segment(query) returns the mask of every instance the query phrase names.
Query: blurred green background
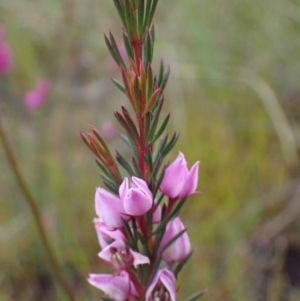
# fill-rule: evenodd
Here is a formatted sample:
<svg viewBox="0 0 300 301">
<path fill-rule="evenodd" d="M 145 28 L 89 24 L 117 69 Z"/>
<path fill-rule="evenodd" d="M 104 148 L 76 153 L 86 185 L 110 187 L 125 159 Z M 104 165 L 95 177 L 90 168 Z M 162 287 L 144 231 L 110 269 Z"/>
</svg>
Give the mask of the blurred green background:
<svg viewBox="0 0 300 301">
<path fill-rule="evenodd" d="M 207 292 L 202 300 L 226 301 L 245 300 L 264 301 L 299 300 L 300 274 L 300 199 L 299 195 L 300 87 L 300 1 L 266 0 L 261 1 L 241 0 L 187 0 L 183 1 L 161 0 L 154 21 L 156 26 L 155 69 L 162 57 L 171 68 L 171 76 L 167 87 L 165 111 L 172 111 L 169 132 L 180 131 L 181 137 L 169 159 L 175 158 L 179 150 L 185 154 L 190 166 L 197 160 L 201 161 L 198 189 L 202 191 L 190 199 L 181 214 L 194 248 L 194 255 L 181 274 L 178 300 L 183 300 L 196 291 L 207 288 Z M 97 255 L 100 249 L 93 226 L 94 210 L 94 190 L 101 182 L 93 157 L 81 140 L 78 132 L 88 130 L 88 123 L 100 129 L 106 122 L 114 122 L 113 113 L 122 104 L 128 105 L 124 96 L 115 89 L 109 78 L 118 76 L 118 71 L 109 59 L 103 36 L 111 30 L 117 39 L 121 39 L 120 23 L 112 1 L 88 0 L 0 0 L 0 23 L 7 28 L 7 40 L 13 48 L 15 67 L 11 74 L 0 78 L 0 109 L 6 130 L 25 179 L 39 203 L 45 225 L 68 280 L 77 296 L 77 300 L 100 300 L 101 293 L 86 282 L 87 274 L 108 271 Z M 0 300 L 67 300 L 55 280 L 28 208 L 8 164 L 1 147 L 0 155 Z M 35 111 L 24 106 L 23 95 L 33 87 L 40 76 L 51 80 L 53 87 L 46 103 Z M 127 150 L 119 137 L 108 140 L 112 149 Z"/>
</svg>

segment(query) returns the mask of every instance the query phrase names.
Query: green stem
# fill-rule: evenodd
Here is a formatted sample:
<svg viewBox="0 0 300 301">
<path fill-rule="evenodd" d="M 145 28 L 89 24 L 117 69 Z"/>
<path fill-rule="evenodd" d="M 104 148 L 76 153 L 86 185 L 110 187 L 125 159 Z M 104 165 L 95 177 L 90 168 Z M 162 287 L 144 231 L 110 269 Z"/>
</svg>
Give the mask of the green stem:
<svg viewBox="0 0 300 301">
<path fill-rule="evenodd" d="M 22 176 L 15 157 L 13 153 L 12 148 L 9 143 L 4 130 L 0 115 L 0 138 L 6 155 L 10 166 L 23 193 L 26 201 L 28 205 L 33 216 L 34 221 L 36 225 L 40 238 L 44 247 L 55 276 L 57 280 L 68 297 L 70 301 L 74 301 L 75 299 L 72 291 L 67 282 L 62 275 L 63 275 L 62 270 L 55 255 L 54 251 L 46 234 L 38 207 L 34 198 L 26 184 L 24 179 Z"/>
</svg>

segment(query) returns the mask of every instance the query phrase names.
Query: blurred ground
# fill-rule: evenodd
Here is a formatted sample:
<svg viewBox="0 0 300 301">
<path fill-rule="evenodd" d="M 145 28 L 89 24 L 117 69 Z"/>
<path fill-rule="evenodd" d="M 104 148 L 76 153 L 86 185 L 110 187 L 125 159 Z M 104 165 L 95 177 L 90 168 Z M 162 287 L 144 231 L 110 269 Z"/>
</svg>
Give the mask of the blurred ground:
<svg viewBox="0 0 300 301">
<path fill-rule="evenodd" d="M 202 299 L 220 301 L 250 300 L 287 301 L 300 299 L 300 243 L 299 234 L 300 194 L 299 190 L 300 50 L 300 3 L 296 1 L 268 0 L 254 2 L 250 0 L 182 1 L 163 0 L 159 4 L 155 19 L 156 29 L 156 42 L 155 55 L 156 67 L 161 57 L 171 66 L 171 76 L 166 93 L 166 112 L 170 110 L 172 119 L 169 131 L 181 131 L 181 138 L 172 155 L 174 159 L 179 149 L 183 151 L 190 164 L 201 159 L 199 189 L 202 193 L 192 197 L 183 212 L 183 219 L 196 252 L 182 274 L 178 300 L 182 300 L 196 291 L 205 288 L 209 290 Z M 103 36 L 110 29 L 120 39 L 120 26 L 112 1 L 82 0 L 48 1 L 28 0 L 0 0 L 0 23 L 7 28 L 7 39 L 14 51 L 15 69 L 13 73 L 0 79 L 0 109 L 5 121 L 5 127 L 27 182 L 38 200 L 49 235 L 79 300 L 98 300 L 102 294 L 86 283 L 88 272 L 103 272 L 105 268 L 97 258 L 99 248 L 92 222 L 94 215 L 94 188 L 101 184 L 93 158 L 79 137 L 79 130 L 86 130 L 91 123 L 99 128 L 107 122 L 113 121 L 113 111 L 126 101 L 109 80 L 118 71 L 109 62 Z M 0 148 L 0 300 L 66 300 L 55 282 L 23 196 Z M 35 85 L 35 81 L 42 76 L 52 80 L 53 89 L 47 103 L 35 110 L 30 110 L 24 105 L 23 95 Z M 125 148 L 119 138 L 110 139 L 110 148 Z"/>
</svg>

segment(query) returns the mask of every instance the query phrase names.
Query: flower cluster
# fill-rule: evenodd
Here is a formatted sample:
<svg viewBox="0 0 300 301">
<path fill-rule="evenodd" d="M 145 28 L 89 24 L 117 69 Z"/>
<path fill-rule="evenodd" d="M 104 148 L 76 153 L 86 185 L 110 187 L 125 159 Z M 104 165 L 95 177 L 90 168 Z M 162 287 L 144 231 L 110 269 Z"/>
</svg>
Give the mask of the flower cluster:
<svg viewBox="0 0 300 301">
<path fill-rule="evenodd" d="M 130 299 L 139 299 L 145 295 L 147 301 L 169 300 L 176 301 L 175 276 L 174 267 L 190 255 L 191 251 L 190 242 L 184 226 L 178 216 L 172 217 L 168 214 L 162 214 L 162 206 L 171 213 L 172 207 L 177 202 L 182 202 L 182 199 L 195 192 L 198 178 L 198 161 L 189 171 L 184 157 L 181 152 L 175 161 L 166 168 L 159 190 L 169 199 L 167 204 L 163 204 L 154 199 L 153 194 L 144 180 L 132 176 L 131 182 L 126 176 L 119 187 L 118 194 L 114 194 L 102 188 L 97 188 L 95 195 L 95 209 L 98 217 L 94 221 L 95 227 L 102 250 L 98 256 L 117 271 L 113 274 L 90 274 L 88 280 L 91 284 L 100 289 L 112 300 L 123 301 Z M 144 254 L 139 252 L 140 246 L 131 241 L 130 236 L 144 235 L 143 241 L 148 245 L 157 246 L 157 253 L 148 252 Z M 148 215 L 155 226 L 151 234 L 143 223 Z M 156 268 L 155 272 L 150 273 L 159 253 L 161 255 L 161 259 Z M 143 266 L 146 278 L 141 280 L 139 266 Z M 160 227 L 164 228 L 163 232 L 157 231 Z"/>
<path fill-rule="evenodd" d="M 171 70 L 166 70 L 162 61 L 157 75 L 152 68 L 153 49 L 155 37 L 155 32 L 152 20 L 158 0 L 113 0 L 123 25 L 123 48 L 119 47 L 112 34 L 105 36 L 105 41 L 112 56 L 121 73 L 122 82 L 113 78 L 113 83 L 127 98 L 131 107 L 131 112 L 124 106 L 114 114 L 122 129 L 120 135 L 131 151 L 131 155 L 124 157 L 117 150 L 116 157 L 112 155 L 101 133 L 91 126 L 91 132 L 86 134 L 80 133 L 83 140 L 96 157 L 96 162 L 100 169 L 100 175 L 106 188 L 97 187 L 95 197 L 95 206 L 97 217 L 94 222 L 101 250 L 98 256 L 115 270 L 113 274 L 90 274 L 88 281 L 105 293 L 104 300 L 123 301 L 127 300 L 176 301 L 176 277 L 190 257 L 192 252 L 186 229 L 179 217 L 180 210 L 191 194 L 195 193 L 197 187 L 199 162 L 196 162 L 189 170 L 183 153 L 179 154 L 173 163 L 164 165 L 164 161 L 177 142 L 179 136 L 176 132 L 171 136 L 164 133 L 170 117 L 170 113 L 160 122 L 164 100 L 164 91 Z"/>
</svg>

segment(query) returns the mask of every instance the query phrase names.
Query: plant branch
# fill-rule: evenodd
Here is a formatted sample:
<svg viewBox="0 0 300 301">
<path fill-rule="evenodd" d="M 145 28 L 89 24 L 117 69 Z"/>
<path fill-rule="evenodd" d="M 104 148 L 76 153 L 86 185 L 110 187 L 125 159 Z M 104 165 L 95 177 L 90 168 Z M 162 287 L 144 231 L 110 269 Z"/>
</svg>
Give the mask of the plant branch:
<svg viewBox="0 0 300 301">
<path fill-rule="evenodd" d="M 25 182 L 24 178 L 22 176 L 15 157 L 13 153 L 12 148 L 9 143 L 4 130 L 0 115 L 0 139 L 2 143 L 4 151 L 7 156 L 8 162 L 19 185 L 32 214 L 35 223 L 42 243 L 44 247 L 55 276 L 57 280 L 68 297 L 70 301 L 74 301 L 75 298 L 71 289 L 66 281 L 63 276 L 62 270 L 56 257 L 54 251 L 46 234 L 38 207 L 34 198 Z"/>
</svg>

